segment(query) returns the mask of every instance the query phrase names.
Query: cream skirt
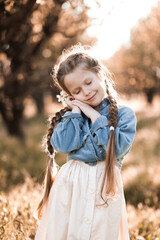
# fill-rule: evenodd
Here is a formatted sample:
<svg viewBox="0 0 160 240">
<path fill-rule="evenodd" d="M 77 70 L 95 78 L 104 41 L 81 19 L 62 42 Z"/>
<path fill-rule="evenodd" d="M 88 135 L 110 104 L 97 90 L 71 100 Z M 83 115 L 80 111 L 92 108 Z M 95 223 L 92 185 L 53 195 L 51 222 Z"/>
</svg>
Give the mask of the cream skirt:
<svg viewBox="0 0 160 240">
<path fill-rule="evenodd" d="M 105 161 L 98 161 L 97 165 L 91 166 L 79 160 L 68 160 L 60 169 L 52 186 L 47 204 L 43 211 L 43 215 L 38 224 L 38 228 L 36 233 L 35 240 L 129 240 L 129 236 L 127 219 L 126 206 L 124 195 L 123 186 L 120 170 L 116 165 L 115 169 L 119 185 L 119 192 L 118 189 L 116 195 L 108 200 L 108 206 L 105 205 L 101 206 L 95 206 L 104 203 L 100 196 L 100 191 L 104 173 L 105 165 Z"/>
</svg>

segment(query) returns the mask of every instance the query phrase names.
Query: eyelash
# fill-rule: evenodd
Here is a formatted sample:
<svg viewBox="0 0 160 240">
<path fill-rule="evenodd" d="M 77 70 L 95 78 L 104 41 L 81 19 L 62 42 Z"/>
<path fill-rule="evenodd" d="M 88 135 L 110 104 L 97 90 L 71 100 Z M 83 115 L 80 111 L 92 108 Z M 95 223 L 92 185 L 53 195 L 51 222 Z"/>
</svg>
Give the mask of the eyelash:
<svg viewBox="0 0 160 240">
<path fill-rule="evenodd" d="M 89 85 L 90 85 L 92 81 L 91 81 L 86 84 Z"/>
<path fill-rule="evenodd" d="M 92 81 L 91 81 L 85 84 L 90 85 Z M 79 94 L 80 90 L 79 91 L 74 94 Z"/>
</svg>

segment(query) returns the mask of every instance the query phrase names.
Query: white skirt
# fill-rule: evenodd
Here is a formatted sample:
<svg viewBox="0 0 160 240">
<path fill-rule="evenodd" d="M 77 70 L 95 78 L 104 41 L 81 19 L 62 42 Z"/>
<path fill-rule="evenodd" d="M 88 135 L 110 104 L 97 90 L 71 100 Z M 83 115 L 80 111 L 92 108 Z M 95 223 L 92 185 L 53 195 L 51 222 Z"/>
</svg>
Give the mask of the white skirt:
<svg viewBox="0 0 160 240">
<path fill-rule="evenodd" d="M 105 168 L 105 161 L 98 161 L 96 165 L 92 166 L 78 160 L 68 160 L 60 169 L 51 188 L 49 197 L 45 208 L 44 208 L 42 217 L 39 221 L 37 230 L 35 240 L 129 240 L 129 235 L 127 219 L 126 206 L 120 169 L 116 165 L 115 168 L 120 190 L 115 196 L 108 200 L 108 206 L 105 205 L 101 206 L 95 206 L 104 203 L 100 196 L 100 192 Z"/>
</svg>

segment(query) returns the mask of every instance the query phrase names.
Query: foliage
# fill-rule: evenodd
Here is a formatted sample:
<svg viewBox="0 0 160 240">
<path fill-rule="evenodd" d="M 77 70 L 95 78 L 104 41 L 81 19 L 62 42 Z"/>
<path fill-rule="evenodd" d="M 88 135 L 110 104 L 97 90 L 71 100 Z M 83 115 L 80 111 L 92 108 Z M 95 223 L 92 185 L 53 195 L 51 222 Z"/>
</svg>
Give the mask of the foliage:
<svg viewBox="0 0 160 240">
<path fill-rule="evenodd" d="M 146 19 L 141 19 L 137 25 L 132 29 L 130 43 L 128 47 L 122 46 L 120 50 L 116 52 L 114 56 L 106 62 L 110 69 L 115 73 L 118 85 L 122 92 L 130 93 L 141 92 L 145 93 L 146 96 L 149 103 L 152 103 L 153 98 L 157 93 L 160 94 L 160 69 L 159 65 L 160 59 L 160 46 L 159 42 L 160 36 L 160 2 L 154 7 L 149 15 Z"/>
<path fill-rule="evenodd" d="M 26 239 L 24 240 L 34 239 L 36 229 L 37 225 L 37 221 L 36 218 L 34 218 L 33 214 L 35 210 L 36 203 L 39 197 L 40 190 L 40 186 L 39 185 L 35 183 L 34 179 L 31 179 L 29 175 L 25 175 L 25 184 L 21 185 L 20 184 L 18 185 L 7 195 L 2 192 L 0 194 L 0 239 L 6 240 L 10 239 L 11 240 L 15 239 L 19 240 Z"/>
<path fill-rule="evenodd" d="M 91 24 L 87 14 L 88 7 L 85 5 L 83 0 L 73 1 L 62 0 L 60 1 L 55 0 L 53 1 L 38 0 L 14 1 L 2 0 L 4 1 L 0 1 L 0 113 L 7 129 L 9 134 L 17 136 L 22 139 L 24 138 L 23 127 L 23 120 L 24 100 L 27 96 L 31 96 L 36 102 L 39 113 L 43 112 L 43 96 L 47 91 L 51 91 L 50 84 L 51 78 L 50 76 L 51 68 L 57 57 L 63 48 L 79 41 L 87 43 L 91 39 L 85 40 L 82 38 L 84 30 Z M 56 91 L 54 88 L 51 93 L 54 95 Z"/>
<path fill-rule="evenodd" d="M 46 165 L 48 158 L 47 154 L 44 152 L 45 148 L 43 138 L 46 133 L 47 119 L 46 115 L 41 115 L 29 119 L 25 119 L 24 124 L 24 130 L 26 137 L 25 142 L 21 141 L 15 137 L 11 137 L 7 136 L 4 127 L 3 123 L 1 121 L 0 129 L 1 133 L 0 138 L 1 143 L 0 148 L 1 155 L 0 160 L 0 176 L 1 180 L 0 189 L 1 190 L 9 192 L 11 188 L 15 185 L 19 183 L 24 183 L 26 174 L 29 172 L 31 177 L 38 177 L 37 182 L 38 180 L 41 184 L 44 177 Z M 57 154 L 56 159 L 59 159 L 58 162 L 61 166 L 65 160 L 62 163 L 59 158 L 64 158 L 62 154 Z"/>
</svg>

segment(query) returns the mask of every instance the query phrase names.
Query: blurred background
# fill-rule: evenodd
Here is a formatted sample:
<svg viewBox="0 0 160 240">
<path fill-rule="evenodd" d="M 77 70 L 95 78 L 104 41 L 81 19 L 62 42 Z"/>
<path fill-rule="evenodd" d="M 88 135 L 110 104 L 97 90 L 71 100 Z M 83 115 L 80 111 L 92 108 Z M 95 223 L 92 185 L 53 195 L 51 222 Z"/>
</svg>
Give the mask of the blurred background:
<svg viewBox="0 0 160 240">
<path fill-rule="evenodd" d="M 42 184 L 48 160 L 48 155 L 45 151 L 44 137 L 47 133 L 49 125 L 49 119 L 57 111 L 64 107 L 56 100 L 57 90 L 53 85 L 50 73 L 55 62 L 63 49 L 79 42 L 93 46 L 92 54 L 100 58 L 113 74 L 113 79 L 116 84 L 116 89 L 120 95 L 120 103 L 129 106 L 135 111 L 137 118 L 137 133 L 130 153 L 125 157 L 122 168 L 122 175 L 127 206 L 128 220 L 131 239 L 139 239 L 156 240 L 160 239 L 160 179 L 159 175 L 160 169 L 160 50 L 160 1 L 156 0 L 137 1 L 123 0 L 104 1 L 100 0 L 23 0 L 0 0 L 0 144 L 0 239 L 34 239 L 38 221 L 33 215 L 36 208 L 42 196 Z M 56 161 L 60 166 L 66 162 L 66 154 L 56 154 Z"/>
</svg>

